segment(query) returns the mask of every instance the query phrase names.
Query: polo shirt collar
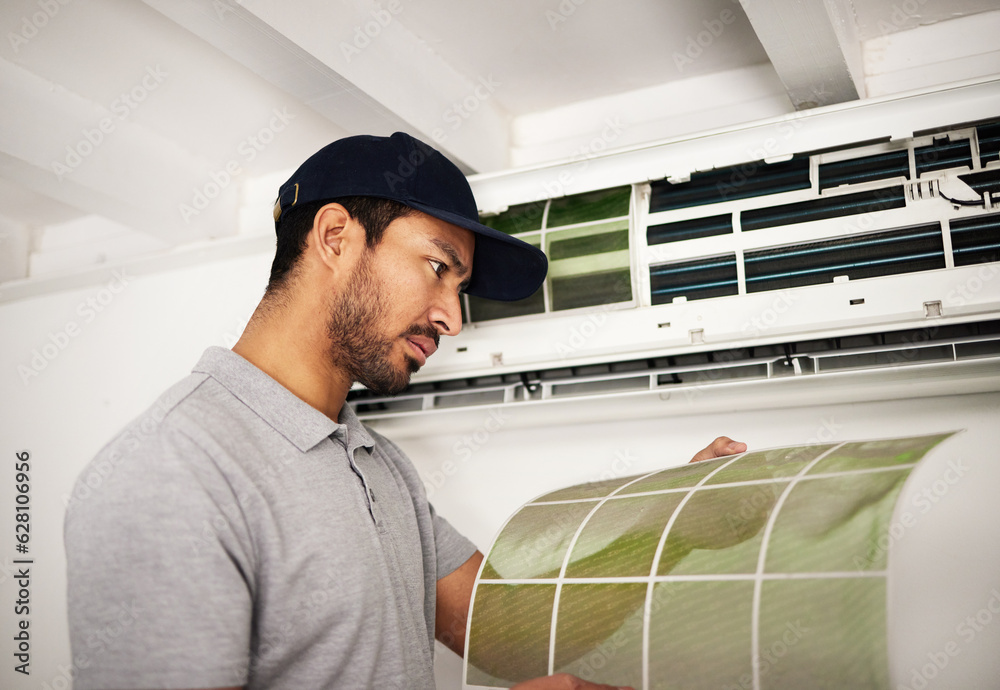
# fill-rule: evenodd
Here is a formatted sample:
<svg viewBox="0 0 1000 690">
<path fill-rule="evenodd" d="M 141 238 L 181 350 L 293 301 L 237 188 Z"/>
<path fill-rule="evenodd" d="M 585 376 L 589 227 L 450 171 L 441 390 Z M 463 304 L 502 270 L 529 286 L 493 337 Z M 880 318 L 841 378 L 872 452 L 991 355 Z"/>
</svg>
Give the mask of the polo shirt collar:
<svg viewBox="0 0 1000 690">
<path fill-rule="evenodd" d="M 326 438 L 335 435 L 346 435 L 345 444 L 372 448 L 375 442 L 347 403 L 342 407 L 338 423 L 309 405 L 257 367 L 231 350 L 216 346 L 207 349 L 192 371 L 209 375 L 258 415 L 264 421 L 303 452 L 309 451 Z"/>
</svg>

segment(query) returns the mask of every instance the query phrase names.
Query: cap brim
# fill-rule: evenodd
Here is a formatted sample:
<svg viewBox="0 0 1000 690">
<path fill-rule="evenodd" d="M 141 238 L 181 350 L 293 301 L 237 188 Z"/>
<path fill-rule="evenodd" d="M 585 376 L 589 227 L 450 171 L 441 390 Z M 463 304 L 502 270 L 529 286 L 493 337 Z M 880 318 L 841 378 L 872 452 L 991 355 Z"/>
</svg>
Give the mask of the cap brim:
<svg viewBox="0 0 1000 690">
<path fill-rule="evenodd" d="M 474 232 L 476 236 L 471 279 L 464 292 L 473 296 L 502 301 L 513 301 L 531 297 L 541 286 L 547 273 L 548 261 L 542 250 L 518 239 L 458 214 L 413 202 L 404 202 L 409 206 L 441 220 Z"/>
</svg>

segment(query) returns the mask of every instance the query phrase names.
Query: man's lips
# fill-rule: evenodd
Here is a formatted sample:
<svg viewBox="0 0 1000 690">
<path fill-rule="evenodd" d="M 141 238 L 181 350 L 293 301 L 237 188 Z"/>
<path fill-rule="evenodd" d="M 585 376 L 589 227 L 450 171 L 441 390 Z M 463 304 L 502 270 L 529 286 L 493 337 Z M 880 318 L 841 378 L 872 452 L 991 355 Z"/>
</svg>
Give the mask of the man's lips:
<svg viewBox="0 0 1000 690">
<path fill-rule="evenodd" d="M 426 363 L 426 359 L 432 355 L 436 350 L 437 346 L 432 338 L 418 335 L 409 335 L 406 339 L 417 358 L 419 364 L 422 366 Z"/>
</svg>

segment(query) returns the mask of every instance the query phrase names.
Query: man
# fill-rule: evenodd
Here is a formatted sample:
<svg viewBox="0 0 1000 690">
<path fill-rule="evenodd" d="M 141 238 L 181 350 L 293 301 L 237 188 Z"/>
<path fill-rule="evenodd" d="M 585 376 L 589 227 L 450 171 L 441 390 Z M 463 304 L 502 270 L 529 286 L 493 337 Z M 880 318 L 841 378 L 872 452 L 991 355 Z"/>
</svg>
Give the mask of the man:
<svg viewBox="0 0 1000 690">
<path fill-rule="evenodd" d="M 400 132 L 390 137 L 352 137 L 335 142 L 309 158 L 280 189 L 275 209 L 277 251 L 265 295 L 234 349 L 209 348 L 191 373 L 100 452 L 95 461 L 115 469 L 89 497 L 69 505 L 66 521 L 70 629 L 77 688 L 433 688 L 433 639 L 435 635 L 462 655 L 469 598 L 483 554 L 432 510 L 415 468 L 393 443 L 361 425 L 344 400 L 354 381 L 384 393 L 399 392 L 437 347 L 440 336 L 461 331 L 460 292 L 508 301 L 530 296 L 544 280 L 547 260 L 539 250 L 480 224 L 470 188 L 460 170 L 437 151 Z M 527 682 L 523 688 L 600 687 L 563 675 Z M 699 454 L 699 459 L 746 449 L 723 438 Z"/>
</svg>

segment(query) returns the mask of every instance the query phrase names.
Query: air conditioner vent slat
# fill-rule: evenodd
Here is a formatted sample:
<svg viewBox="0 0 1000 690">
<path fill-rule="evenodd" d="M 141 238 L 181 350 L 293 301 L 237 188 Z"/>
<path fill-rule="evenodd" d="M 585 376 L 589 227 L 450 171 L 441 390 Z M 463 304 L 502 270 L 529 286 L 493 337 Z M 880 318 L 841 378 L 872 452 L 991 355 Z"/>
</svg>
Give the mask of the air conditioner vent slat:
<svg viewBox="0 0 1000 690">
<path fill-rule="evenodd" d="M 855 184 L 880 179 L 899 177 L 909 179 L 909 159 L 907 150 L 902 150 L 822 164 L 819 167 L 819 189 L 822 190 L 847 184 Z"/>
<path fill-rule="evenodd" d="M 981 165 L 984 166 L 990 162 L 1000 160 L 1000 121 L 995 121 L 977 126 L 977 135 L 979 147 Z"/>
<path fill-rule="evenodd" d="M 1000 193 L 1000 169 L 993 169 L 977 173 L 962 175 L 958 175 L 959 179 L 970 187 L 979 194 L 987 193 Z"/>
<path fill-rule="evenodd" d="M 722 214 L 702 218 L 652 225 L 647 228 L 647 245 L 653 245 L 732 233 L 733 229 L 732 214 Z"/>
<path fill-rule="evenodd" d="M 955 265 L 960 266 L 989 262 L 1000 261 L 1000 213 L 970 218 L 953 220 L 950 224 L 950 232 Z"/>
<path fill-rule="evenodd" d="M 677 297 L 684 296 L 689 300 L 738 294 L 738 280 L 735 254 L 727 256 L 683 262 L 658 264 L 650 266 L 650 280 L 652 304 L 661 304 L 670 302 Z"/>
<path fill-rule="evenodd" d="M 939 224 L 935 223 L 890 231 L 807 243 L 746 253 L 745 258 L 747 292 L 755 292 L 831 282 L 835 276 L 847 275 L 851 280 L 945 267 L 943 243 Z"/>
<path fill-rule="evenodd" d="M 928 146 L 920 147 L 914 149 L 915 162 L 917 175 L 932 171 L 958 167 L 965 167 L 972 168 L 972 162 L 971 145 L 969 139 L 962 139 L 955 141 L 942 140 Z"/>
<path fill-rule="evenodd" d="M 905 197 L 902 185 L 869 191 L 825 197 L 811 201 L 799 202 L 744 211 L 741 215 L 741 228 L 745 231 L 806 222 L 905 207 Z"/>
<path fill-rule="evenodd" d="M 766 195 L 809 188 L 811 184 L 809 173 L 809 156 L 797 156 L 787 161 L 770 164 L 759 161 L 692 174 L 690 181 L 676 184 L 663 180 L 651 183 L 649 213 Z"/>
</svg>

